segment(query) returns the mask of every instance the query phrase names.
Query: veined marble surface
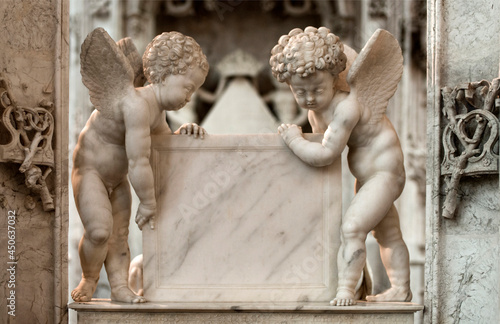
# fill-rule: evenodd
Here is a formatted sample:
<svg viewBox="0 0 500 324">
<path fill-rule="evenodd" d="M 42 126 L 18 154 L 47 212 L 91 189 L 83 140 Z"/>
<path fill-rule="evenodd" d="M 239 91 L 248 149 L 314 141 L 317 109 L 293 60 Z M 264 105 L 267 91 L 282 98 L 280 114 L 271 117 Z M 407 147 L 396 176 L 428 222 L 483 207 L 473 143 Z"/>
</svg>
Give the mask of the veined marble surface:
<svg viewBox="0 0 500 324">
<path fill-rule="evenodd" d="M 168 135 L 153 138 L 152 164 L 154 171 L 158 209 L 155 230 L 144 229 L 143 242 L 144 264 L 144 290 L 147 301 L 166 302 L 185 301 L 194 302 L 271 302 L 294 301 L 329 301 L 335 295 L 337 282 L 336 257 L 340 243 L 339 230 L 341 215 L 341 184 L 340 161 L 324 168 L 310 167 L 297 158 L 284 144 L 279 134 L 257 134 L 253 135 L 210 135 L 202 140 L 189 137 Z M 319 142 L 322 135 L 308 135 Z"/>
<path fill-rule="evenodd" d="M 302 323 L 375 324 L 409 324 L 414 323 L 414 313 L 424 309 L 421 305 L 410 303 L 390 303 L 360 302 L 354 306 L 331 306 L 329 302 L 279 303 L 272 304 L 260 303 L 159 303 L 151 303 L 131 304 L 111 302 L 107 300 L 100 300 L 94 299 L 90 302 L 82 303 L 70 303 L 69 308 L 78 312 L 78 324 L 143 323 L 185 323 L 189 324 L 196 323 L 260 323 L 265 324 Z"/>
<path fill-rule="evenodd" d="M 340 313 L 359 314 L 392 313 L 412 313 L 423 310 L 423 306 L 414 303 L 406 302 L 373 302 L 359 301 L 355 306 L 331 306 L 329 302 L 283 302 L 274 304 L 260 303 L 244 303 L 240 304 L 234 303 L 186 303 L 182 302 L 164 303 L 156 303 L 152 302 L 135 304 L 113 302 L 108 299 L 98 299 L 94 298 L 89 302 L 74 302 L 69 304 L 69 308 L 79 311 L 96 311 L 117 312 L 124 311 L 147 312 L 209 312 L 213 311 L 222 312 L 253 312 L 257 311 L 262 312 L 300 312 L 342 314 Z"/>
</svg>

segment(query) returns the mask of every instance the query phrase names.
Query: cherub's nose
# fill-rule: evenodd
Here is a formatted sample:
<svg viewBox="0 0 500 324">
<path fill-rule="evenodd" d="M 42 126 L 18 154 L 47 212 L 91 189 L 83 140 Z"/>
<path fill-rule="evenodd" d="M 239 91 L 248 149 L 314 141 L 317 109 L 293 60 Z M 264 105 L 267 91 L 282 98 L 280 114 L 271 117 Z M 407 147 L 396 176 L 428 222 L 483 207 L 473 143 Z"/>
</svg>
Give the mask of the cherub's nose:
<svg viewBox="0 0 500 324">
<path fill-rule="evenodd" d="M 312 93 L 308 93 L 306 98 L 307 102 L 314 102 L 315 100 L 315 98 L 313 94 Z"/>
</svg>

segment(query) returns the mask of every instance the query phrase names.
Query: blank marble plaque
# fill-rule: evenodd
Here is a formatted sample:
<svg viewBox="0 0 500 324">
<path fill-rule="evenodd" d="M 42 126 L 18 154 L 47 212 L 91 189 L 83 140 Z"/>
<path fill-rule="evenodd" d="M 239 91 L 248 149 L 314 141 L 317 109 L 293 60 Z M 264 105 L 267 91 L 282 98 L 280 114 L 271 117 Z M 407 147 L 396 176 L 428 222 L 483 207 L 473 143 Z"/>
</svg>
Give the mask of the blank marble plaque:
<svg viewBox="0 0 500 324">
<path fill-rule="evenodd" d="M 267 302 L 298 301 L 329 301 L 335 296 L 337 282 L 336 257 L 340 243 L 339 230 L 341 215 L 341 179 L 340 160 L 327 167 L 317 168 L 306 165 L 287 148 L 278 134 L 257 134 L 253 135 L 209 135 L 203 140 L 185 136 L 166 135 L 153 137 L 151 162 L 153 167 L 158 208 L 155 229 L 143 228 L 144 288 L 146 300 L 160 302 Z M 308 139 L 320 142 L 323 136 L 308 134 Z"/>
</svg>

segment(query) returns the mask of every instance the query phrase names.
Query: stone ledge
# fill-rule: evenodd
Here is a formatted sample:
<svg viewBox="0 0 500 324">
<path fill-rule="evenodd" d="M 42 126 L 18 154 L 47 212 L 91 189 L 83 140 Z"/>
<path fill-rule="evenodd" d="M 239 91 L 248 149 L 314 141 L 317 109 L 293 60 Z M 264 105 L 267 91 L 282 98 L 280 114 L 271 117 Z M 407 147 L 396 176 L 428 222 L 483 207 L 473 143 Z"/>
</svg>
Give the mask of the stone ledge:
<svg viewBox="0 0 500 324">
<path fill-rule="evenodd" d="M 343 307 L 334 307 L 327 304 L 318 302 L 300 303 L 278 303 L 274 304 L 254 303 L 160 303 L 131 304 L 118 303 L 107 300 L 94 299 L 90 302 L 84 303 L 71 303 L 68 308 L 77 311 L 78 324 L 91 324 L 118 323 L 122 324 L 135 323 L 208 323 L 212 324 L 221 323 L 311 323 L 401 324 L 409 324 L 414 323 L 414 313 L 423 310 L 423 306 L 411 303 L 377 303 L 359 302 L 357 306 Z"/>
<path fill-rule="evenodd" d="M 354 306 L 332 306 L 327 303 L 319 302 L 295 303 L 213 303 L 209 302 L 203 303 L 158 303 L 150 302 L 142 304 L 130 304 L 126 303 L 112 302 L 108 299 L 93 299 L 89 302 L 72 302 L 68 307 L 79 312 L 144 312 L 150 313 L 154 312 L 167 313 L 193 312 L 200 313 L 206 312 L 235 313 L 247 312 L 252 313 L 258 312 L 269 313 L 303 313 L 360 314 L 387 313 L 412 313 L 423 310 L 423 306 L 418 304 L 405 302 L 389 302 L 385 303 L 367 302 L 360 301 Z"/>
</svg>

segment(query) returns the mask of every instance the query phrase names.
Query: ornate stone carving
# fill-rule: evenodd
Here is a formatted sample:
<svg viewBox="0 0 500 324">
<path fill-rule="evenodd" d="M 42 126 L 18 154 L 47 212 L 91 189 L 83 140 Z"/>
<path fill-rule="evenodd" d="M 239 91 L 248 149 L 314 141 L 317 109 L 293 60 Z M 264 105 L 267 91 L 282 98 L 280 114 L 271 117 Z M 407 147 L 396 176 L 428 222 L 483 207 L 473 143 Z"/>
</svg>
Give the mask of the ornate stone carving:
<svg viewBox="0 0 500 324">
<path fill-rule="evenodd" d="M 0 162 L 8 162 L 21 163 L 19 170 L 21 173 L 25 174 L 27 187 L 40 195 L 44 210 L 49 211 L 54 210 L 54 203 L 45 181 L 54 164 L 54 154 L 52 148 L 52 140 L 54 124 L 54 120 L 51 113 L 53 109 L 53 103 L 43 100 L 39 103 L 39 107 L 34 108 L 21 106 L 15 101 L 9 88 L 8 81 L 0 74 L 0 108 L 2 112 L 2 117 L 0 125 L 2 126 L 1 134 L 2 142 L 8 140 L 5 144 L 0 144 Z M 44 166 L 44 171 L 38 166 Z"/>
<path fill-rule="evenodd" d="M 500 90 L 500 77 L 490 82 L 484 80 L 459 86 L 453 89 L 446 87 L 442 89 L 443 103 L 443 113 L 449 122 L 445 127 L 443 133 L 443 143 L 444 155 L 441 167 L 441 174 L 445 177 L 446 187 L 446 197 L 443 207 L 443 216 L 447 218 L 453 218 L 458 204 L 459 182 L 462 176 L 475 176 L 486 174 L 498 173 L 498 130 L 499 126 L 498 113 L 500 102 L 499 98 Z"/>
</svg>

